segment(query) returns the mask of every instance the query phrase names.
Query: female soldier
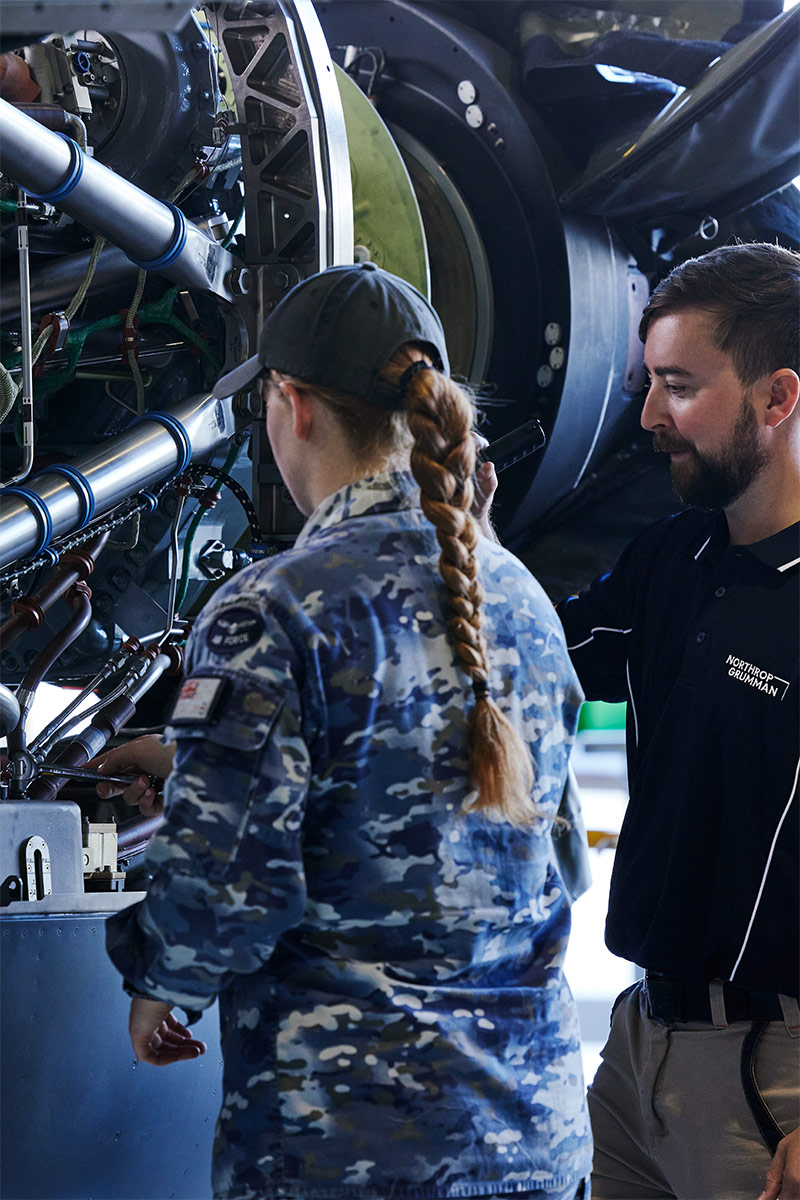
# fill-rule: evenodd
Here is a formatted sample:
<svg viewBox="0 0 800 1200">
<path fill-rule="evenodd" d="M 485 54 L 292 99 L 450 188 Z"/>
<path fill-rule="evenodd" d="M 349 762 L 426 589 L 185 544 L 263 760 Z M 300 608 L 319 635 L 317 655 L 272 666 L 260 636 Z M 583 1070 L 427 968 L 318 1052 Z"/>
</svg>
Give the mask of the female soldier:
<svg viewBox="0 0 800 1200">
<path fill-rule="evenodd" d="M 213 1158 L 215 1196 L 229 1200 L 275 1197 L 338 1198 L 531 1196 L 573 1200 L 591 1164 L 575 1009 L 562 973 L 570 906 L 554 862 L 551 834 L 581 697 L 553 610 L 531 575 L 508 552 L 480 535 L 473 520 L 474 412 L 470 399 L 450 380 L 443 331 L 434 310 L 413 287 L 368 263 L 330 269 L 299 284 L 266 319 L 256 355 L 217 385 L 227 395 L 264 376 L 269 438 L 284 481 L 307 521 L 293 549 L 246 569 L 218 591 L 195 626 L 187 658 L 187 677 L 169 722 L 176 753 L 166 792 L 167 822 L 148 850 L 154 880 L 146 899 L 109 920 L 109 952 L 134 997 L 130 1035 L 140 1060 L 165 1064 L 202 1051 L 170 1009 L 202 1010 L 220 999 L 225 1092 Z M 148 765 L 134 744 L 109 752 L 104 765 Z"/>
</svg>

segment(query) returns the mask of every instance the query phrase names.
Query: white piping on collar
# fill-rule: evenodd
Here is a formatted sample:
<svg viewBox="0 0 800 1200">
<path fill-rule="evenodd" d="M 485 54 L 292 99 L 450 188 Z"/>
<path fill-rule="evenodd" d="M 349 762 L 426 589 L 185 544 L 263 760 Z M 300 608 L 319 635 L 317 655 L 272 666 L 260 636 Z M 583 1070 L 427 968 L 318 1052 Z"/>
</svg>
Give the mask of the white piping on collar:
<svg viewBox="0 0 800 1200">
<path fill-rule="evenodd" d="M 713 535 L 709 535 L 706 540 L 694 556 L 694 560 L 696 561 L 707 547 Z"/>
</svg>

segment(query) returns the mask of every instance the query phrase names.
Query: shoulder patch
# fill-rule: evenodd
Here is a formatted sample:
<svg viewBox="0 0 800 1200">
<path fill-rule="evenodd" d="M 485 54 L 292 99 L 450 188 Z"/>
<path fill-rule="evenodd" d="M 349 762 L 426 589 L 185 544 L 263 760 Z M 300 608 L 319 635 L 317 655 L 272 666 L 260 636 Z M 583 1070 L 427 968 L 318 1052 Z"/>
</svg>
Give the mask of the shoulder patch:
<svg viewBox="0 0 800 1200">
<path fill-rule="evenodd" d="M 188 679 L 184 682 L 173 708 L 168 724 L 175 725 L 204 724 L 211 720 L 223 690 L 226 680 L 222 678 L 197 676 Z"/>
<path fill-rule="evenodd" d="M 252 609 L 241 606 L 227 608 L 214 619 L 206 634 L 206 644 L 211 651 L 220 655 L 231 655 L 256 644 L 264 633 L 264 622 L 262 616 Z"/>
</svg>

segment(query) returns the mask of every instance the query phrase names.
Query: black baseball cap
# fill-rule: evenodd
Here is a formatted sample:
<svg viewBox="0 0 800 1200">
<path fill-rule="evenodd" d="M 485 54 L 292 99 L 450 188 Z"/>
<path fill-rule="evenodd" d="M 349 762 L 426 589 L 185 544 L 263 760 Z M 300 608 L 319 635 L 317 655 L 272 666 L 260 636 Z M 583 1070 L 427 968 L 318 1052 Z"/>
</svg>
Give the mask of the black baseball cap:
<svg viewBox="0 0 800 1200">
<path fill-rule="evenodd" d="M 450 374 L 444 332 L 438 316 L 426 298 L 411 284 L 370 262 L 332 267 L 298 283 L 267 316 L 259 333 L 257 353 L 217 381 L 213 395 L 223 398 L 245 389 L 260 373 L 271 369 L 378 403 L 393 403 L 384 385 L 377 386 L 379 373 L 401 344 L 411 341 L 422 344 L 442 373 Z"/>
</svg>

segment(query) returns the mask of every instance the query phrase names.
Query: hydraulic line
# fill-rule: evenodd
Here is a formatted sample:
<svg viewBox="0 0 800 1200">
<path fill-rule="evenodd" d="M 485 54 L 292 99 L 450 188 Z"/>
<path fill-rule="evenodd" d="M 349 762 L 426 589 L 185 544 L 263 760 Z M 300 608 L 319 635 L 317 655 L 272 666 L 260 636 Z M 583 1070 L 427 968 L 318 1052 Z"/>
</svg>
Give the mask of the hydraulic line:
<svg viewBox="0 0 800 1200">
<path fill-rule="evenodd" d="M 93 572 L 97 559 L 107 540 L 107 532 L 90 536 L 80 553 L 67 552 L 55 566 L 49 578 L 34 595 L 19 597 L 12 604 L 12 614 L 0 627 L 0 648 L 6 649 L 20 633 L 37 628 L 43 621 L 45 612 L 76 583 L 85 581 Z"/>
<path fill-rule="evenodd" d="M 34 456 L 33 377 L 33 359 L 29 243 L 28 211 L 25 193 L 19 189 L 17 205 L 17 225 L 21 311 L 22 409 L 23 462 L 19 471 L 6 481 L 6 485 L 18 483 L 28 477 L 33 466 Z"/>
<path fill-rule="evenodd" d="M 170 544 L 169 567 L 170 584 L 166 618 L 163 631 L 158 641 L 159 646 L 169 638 L 175 617 L 177 602 L 179 547 L 179 528 L 186 498 L 186 492 L 183 488 L 179 488 L 178 503 L 172 522 Z"/>
<path fill-rule="evenodd" d="M 60 389 L 74 376 L 86 342 L 93 333 L 106 329 L 122 326 L 125 320 L 121 314 L 114 314 L 96 320 L 78 329 L 72 329 L 68 332 L 66 342 L 61 354 L 64 365 L 61 369 L 45 376 L 39 381 L 38 392 L 44 396 Z M 181 320 L 172 310 L 175 299 L 182 289 L 177 287 L 171 289 L 160 299 L 139 309 L 139 325 L 148 324 L 165 325 L 174 329 L 187 341 L 196 347 L 208 360 L 217 376 L 222 370 L 222 361 L 204 339 Z M 40 341 L 43 348 L 50 334 L 46 330 L 34 346 L 33 357 L 35 363 L 40 355 Z M 9 361 L 12 369 L 18 364 L 13 358 Z"/>
<path fill-rule="evenodd" d="M 158 680 L 165 671 L 178 669 L 181 659 L 180 653 L 172 648 L 153 657 L 144 674 L 131 687 L 127 695 L 103 702 L 104 706 L 93 718 L 89 726 L 74 737 L 66 747 L 58 753 L 55 761 L 71 767 L 80 767 L 101 752 L 110 738 L 118 733 L 135 713 L 136 703 Z M 28 800 L 52 800 L 68 780 L 62 776 L 37 779 L 28 792 Z"/>
<path fill-rule="evenodd" d="M 80 582 L 73 585 L 65 598 L 74 610 L 73 616 L 39 653 L 27 671 L 16 693 L 16 698 L 20 708 L 20 718 L 16 728 L 8 734 L 8 748 L 11 753 L 26 749 L 26 724 L 37 690 L 47 673 L 60 656 L 86 628 L 92 616 L 91 593 L 86 584 Z"/>
<path fill-rule="evenodd" d="M 126 669 L 122 677 L 109 693 L 101 698 L 88 709 L 77 712 L 73 711 L 82 697 L 87 694 L 87 689 L 83 689 L 77 701 L 73 702 L 48 728 L 47 737 L 41 735 L 31 748 L 39 754 L 46 755 L 50 747 L 56 740 L 64 737 L 77 724 L 93 716 L 119 697 L 128 695 L 139 681 L 146 676 L 153 654 L 153 650 L 146 650 L 141 661 L 142 651 L 137 651 L 132 657 L 139 660 Z"/>
<path fill-rule="evenodd" d="M 85 698 L 106 680 L 119 671 L 137 652 L 129 643 L 125 643 L 120 648 L 71 701 L 69 705 L 48 724 L 33 741 L 30 750 L 45 754 L 50 745 L 54 741 L 59 731 Z M 85 714 L 81 713 L 81 719 L 85 719 Z M 111 698 L 104 698 L 103 703 Z"/>
<path fill-rule="evenodd" d="M 184 601 L 188 587 L 188 581 L 191 562 L 191 551 L 196 532 L 201 522 L 211 509 L 201 505 L 193 516 L 188 528 L 184 544 L 181 566 L 181 572 L 176 605 L 179 611 Z M 223 475 L 227 476 L 235 463 L 243 443 L 233 444 L 221 469 Z"/>
</svg>

